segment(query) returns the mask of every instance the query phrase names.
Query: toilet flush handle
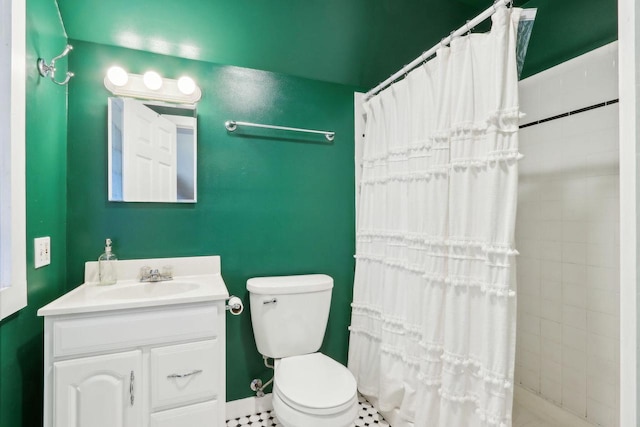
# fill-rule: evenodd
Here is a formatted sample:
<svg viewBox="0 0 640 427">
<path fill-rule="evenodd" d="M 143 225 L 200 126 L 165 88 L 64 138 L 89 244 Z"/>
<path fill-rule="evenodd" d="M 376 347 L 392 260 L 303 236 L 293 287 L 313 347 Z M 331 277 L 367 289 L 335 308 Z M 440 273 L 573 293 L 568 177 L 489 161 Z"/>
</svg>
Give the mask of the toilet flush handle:
<svg viewBox="0 0 640 427">
<path fill-rule="evenodd" d="M 269 304 L 273 304 L 277 303 L 277 299 L 275 298 L 273 298 L 269 300 L 264 300 L 263 303 L 264 305 Z"/>
</svg>

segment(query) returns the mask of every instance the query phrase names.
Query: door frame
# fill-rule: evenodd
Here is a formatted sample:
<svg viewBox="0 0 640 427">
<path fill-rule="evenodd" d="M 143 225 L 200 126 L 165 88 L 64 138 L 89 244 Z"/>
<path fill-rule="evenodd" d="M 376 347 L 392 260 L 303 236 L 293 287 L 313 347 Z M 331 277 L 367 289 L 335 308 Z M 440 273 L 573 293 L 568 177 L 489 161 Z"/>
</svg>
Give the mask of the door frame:
<svg viewBox="0 0 640 427">
<path fill-rule="evenodd" d="M 638 55 L 640 51 L 640 34 L 639 23 L 640 9 L 635 0 L 618 0 L 619 77 L 620 111 L 619 117 L 620 143 L 620 426 L 638 426 L 637 409 L 637 356 L 638 330 L 637 303 L 638 291 L 637 246 L 638 198 L 637 193 L 638 163 L 639 110 L 638 106 L 640 89 L 639 85 L 640 59 Z"/>
</svg>

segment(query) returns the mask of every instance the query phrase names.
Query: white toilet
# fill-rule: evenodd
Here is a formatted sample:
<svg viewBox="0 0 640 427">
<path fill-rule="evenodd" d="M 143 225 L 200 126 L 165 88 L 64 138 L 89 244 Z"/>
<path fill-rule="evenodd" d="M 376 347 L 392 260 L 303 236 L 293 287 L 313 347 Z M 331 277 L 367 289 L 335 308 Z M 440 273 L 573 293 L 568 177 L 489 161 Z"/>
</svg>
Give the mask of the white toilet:
<svg viewBox="0 0 640 427">
<path fill-rule="evenodd" d="M 347 368 L 330 358 L 318 352 L 323 340 L 329 313 L 333 281 L 329 275 L 307 275 L 252 278 L 247 281 L 247 289 L 250 293 L 251 317 L 258 351 L 264 356 L 275 359 L 275 371 L 273 391 L 273 405 L 276 416 L 284 427 L 349 427 L 357 417 L 357 387 L 355 379 Z"/>
</svg>

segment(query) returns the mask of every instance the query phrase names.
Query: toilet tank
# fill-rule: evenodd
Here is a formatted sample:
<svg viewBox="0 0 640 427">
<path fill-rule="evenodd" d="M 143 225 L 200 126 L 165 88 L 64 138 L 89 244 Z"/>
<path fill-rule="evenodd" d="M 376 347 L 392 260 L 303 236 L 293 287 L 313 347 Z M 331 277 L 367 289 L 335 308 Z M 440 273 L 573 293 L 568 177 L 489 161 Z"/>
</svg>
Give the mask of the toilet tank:
<svg viewBox="0 0 640 427">
<path fill-rule="evenodd" d="M 254 336 L 258 350 L 264 356 L 272 358 L 280 358 L 311 353 L 318 351 L 322 343 L 326 328 L 330 308 L 333 280 L 330 276 L 322 274 L 308 275 L 267 277 L 252 278 L 247 281 L 247 289 L 250 294 L 250 305 Z"/>
</svg>

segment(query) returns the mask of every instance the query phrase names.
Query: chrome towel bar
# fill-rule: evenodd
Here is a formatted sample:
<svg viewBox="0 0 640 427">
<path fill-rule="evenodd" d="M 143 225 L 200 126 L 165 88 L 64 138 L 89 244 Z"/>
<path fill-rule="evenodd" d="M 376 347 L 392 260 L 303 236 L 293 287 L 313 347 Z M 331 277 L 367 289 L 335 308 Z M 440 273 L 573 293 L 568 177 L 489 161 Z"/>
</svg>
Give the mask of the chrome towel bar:
<svg viewBox="0 0 640 427">
<path fill-rule="evenodd" d="M 238 126 L 262 128 L 280 130 L 299 132 L 308 133 L 321 134 L 325 136 L 328 141 L 333 141 L 335 136 L 335 132 L 331 131 L 316 130 L 299 128 L 288 127 L 272 125 L 260 124 L 239 121 L 229 120 L 225 122 L 225 127 L 230 133 L 236 130 Z"/>
</svg>

